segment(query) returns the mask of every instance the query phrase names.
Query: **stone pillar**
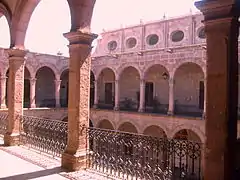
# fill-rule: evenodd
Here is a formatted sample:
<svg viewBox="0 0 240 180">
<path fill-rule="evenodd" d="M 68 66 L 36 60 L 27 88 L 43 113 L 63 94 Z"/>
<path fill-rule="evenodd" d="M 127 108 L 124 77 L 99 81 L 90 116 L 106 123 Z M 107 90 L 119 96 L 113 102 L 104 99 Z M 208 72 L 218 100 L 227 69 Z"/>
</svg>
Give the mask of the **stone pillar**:
<svg viewBox="0 0 240 180">
<path fill-rule="evenodd" d="M 3 76 L 2 78 L 1 76 L 1 109 L 5 109 L 6 107 L 6 87 L 7 77 Z"/>
<path fill-rule="evenodd" d="M 94 104 L 93 108 L 97 108 L 98 106 L 98 100 L 99 102 L 98 95 L 98 82 L 96 79 L 94 82 Z"/>
<path fill-rule="evenodd" d="M 36 108 L 36 99 L 35 101 L 36 95 L 35 96 L 36 93 L 36 81 L 37 79 L 36 78 L 32 78 L 31 80 L 30 78 L 30 108 Z"/>
<path fill-rule="evenodd" d="M 236 149 L 237 127 L 238 86 L 238 39 L 239 29 L 238 14 L 239 10 L 237 5 L 232 1 L 227 1 L 223 0 L 213 1 L 200 1 L 196 3 L 196 6 L 203 12 L 205 28 L 207 40 L 207 57 L 206 90 L 207 88 L 206 97 L 206 111 L 205 130 L 206 134 L 204 170 L 204 180 L 218 179 L 216 180 L 236 179 Z"/>
<path fill-rule="evenodd" d="M 62 167 L 72 171 L 81 169 L 86 168 L 87 161 L 86 157 L 86 149 L 88 146 L 88 141 L 86 135 L 86 129 L 89 125 L 89 105 L 90 79 L 90 75 L 91 57 L 90 59 L 91 45 L 92 41 L 97 37 L 96 35 L 79 32 L 70 32 L 63 35 L 70 41 L 69 48 L 69 52 L 70 56 L 69 63 L 69 89 L 69 93 L 68 116 L 68 138 L 67 147 L 65 151 L 62 156 Z"/>
<path fill-rule="evenodd" d="M 174 82 L 173 78 L 170 78 L 169 81 L 169 102 L 168 115 L 174 115 L 174 109 L 175 105 L 174 98 Z"/>
<path fill-rule="evenodd" d="M 207 88 L 206 90 L 207 84 L 206 83 L 206 79 L 204 79 L 204 105 L 202 117 L 204 120 L 206 117 L 206 102 L 207 102 L 206 98 Z"/>
<path fill-rule="evenodd" d="M 119 95 L 120 95 L 119 92 L 119 81 L 117 78 L 115 81 L 115 103 L 114 110 L 117 111 L 119 110 L 119 98 L 120 100 Z"/>
<path fill-rule="evenodd" d="M 56 106 L 57 108 L 61 107 L 60 100 L 60 94 L 61 80 L 55 80 L 55 94 Z"/>
<path fill-rule="evenodd" d="M 139 107 L 138 111 L 140 112 L 144 112 L 145 110 L 145 84 L 146 84 L 144 79 L 141 79 L 140 82 L 140 100 Z"/>
<path fill-rule="evenodd" d="M 7 88 L 8 94 L 8 113 L 7 130 L 5 135 L 4 136 L 4 144 L 10 146 L 19 144 L 19 138 L 20 122 L 20 118 L 23 114 L 23 104 L 24 82 L 24 73 L 25 59 L 26 51 L 18 49 L 10 49 L 8 50 L 9 56 L 9 77 L 8 90 Z"/>
</svg>

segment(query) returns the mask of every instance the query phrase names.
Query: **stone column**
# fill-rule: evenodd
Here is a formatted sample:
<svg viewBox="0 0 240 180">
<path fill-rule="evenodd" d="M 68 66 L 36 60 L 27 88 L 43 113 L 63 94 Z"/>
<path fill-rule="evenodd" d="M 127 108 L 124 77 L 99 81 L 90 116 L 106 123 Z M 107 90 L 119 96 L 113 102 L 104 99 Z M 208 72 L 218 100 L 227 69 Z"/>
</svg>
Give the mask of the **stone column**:
<svg viewBox="0 0 240 180">
<path fill-rule="evenodd" d="M 98 82 L 96 79 L 94 82 L 94 104 L 93 108 L 97 108 L 98 106 L 98 100 L 99 102 L 98 95 Z"/>
<path fill-rule="evenodd" d="M 238 14 L 239 10 L 237 5 L 232 1 L 227 1 L 223 0 L 213 1 L 203 1 L 196 3 L 196 6 L 203 12 L 205 28 L 207 40 L 207 61 L 206 86 L 207 90 L 206 95 L 206 111 L 205 130 L 206 134 L 204 170 L 204 179 L 208 180 L 213 179 L 221 180 L 232 179 L 236 179 L 236 149 L 237 127 L 237 116 L 238 94 L 238 39 L 239 29 Z"/>
<path fill-rule="evenodd" d="M 140 102 L 138 111 L 140 112 L 144 112 L 145 110 L 145 84 L 146 84 L 144 79 L 141 79 L 140 82 Z"/>
<path fill-rule="evenodd" d="M 88 146 L 88 141 L 86 135 L 86 129 L 89 125 L 89 103 L 90 81 L 90 75 L 91 57 L 90 59 L 91 45 L 92 41 L 97 37 L 96 35 L 79 32 L 70 32 L 63 35 L 68 39 L 70 43 L 69 48 L 70 59 L 69 60 L 69 91 L 72 93 L 69 93 L 68 116 L 68 138 L 67 147 L 65 151 L 62 156 L 62 167 L 71 170 L 77 170 L 81 169 L 86 168 L 87 161 L 86 156 L 86 149 Z"/>
<path fill-rule="evenodd" d="M 174 115 L 174 108 L 175 104 L 174 101 L 174 82 L 173 78 L 170 78 L 169 81 L 169 102 L 168 115 Z"/>
<path fill-rule="evenodd" d="M 9 75 L 8 90 L 7 88 L 8 94 L 8 113 L 7 130 L 5 135 L 4 136 L 4 144 L 9 146 L 19 144 L 19 138 L 20 122 L 20 118 L 23 114 L 23 104 L 24 82 L 24 73 L 25 59 L 26 51 L 18 49 L 10 49 L 8 50 L 9 56 Z"/>
<path fill-rule="evenodd" d="M 32 78 L 31 80 L 30 78 L 30 107 L 32 108 L 36 108 L 36 99 L 35 101 L 36 94 L 35 96 L 36 90 L 36 81 L 37 79 L 36 78 Z"/>
<path fill-rule="evenodd" d="M 119 95 L 120 95 L 119 92 L 119 81 L 117 78 L 115 81 L 115 103 L 114 110 L 117 111 L 119 110 L 119 98 L 120 100 Z"/>
<path fill-rule="evenodd" d="M 206 90 L 207 84 L 206 83 L 206 79 L 204 79 L 204 105 L 202 117 L 204 120 L 206 117 L 206 102 L 207 102 L 206 98 L 207 88 Z"/>
<path fill-rule="evenodd" d="M 60 100 L 60 94 L 61 80 L 55 80 L 55 94 L 56 106 L 57 108 L 61 107 Z"/>
<path fill-rule="evenodd" d="M 7 77 L 3 76 L 2 78 L 1 76 L 1 109 L 5 109 L 6 107 L 6 87 Z"/>
</svg>

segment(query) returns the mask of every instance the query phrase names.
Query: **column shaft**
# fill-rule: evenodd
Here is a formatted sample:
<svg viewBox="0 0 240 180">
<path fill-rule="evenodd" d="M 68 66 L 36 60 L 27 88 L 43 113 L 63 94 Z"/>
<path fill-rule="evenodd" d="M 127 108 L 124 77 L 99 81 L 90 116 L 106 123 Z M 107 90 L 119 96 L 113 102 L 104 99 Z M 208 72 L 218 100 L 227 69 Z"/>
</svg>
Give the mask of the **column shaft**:
<svg viewBox="0 0 240 180">
<path fill-rule="evenodd" d="M 137 111 L 142 112 L 146 111 L 145 110 L 145 83 L 146 85 L 145 80 L 140 80 L 140 99 L 139 110 Z"/>
<path fill-rule="evenodd" d="M 23 114 L 23 103 L 24 81 L 24 74 L 25 58 L 26 52 L 22 50 L 16 49 L 11 49 L 8 51 L 9 55 L 9 77 L 8 90 L 7 88 L 8 94 L 8 115 L 9 113 L 7 124 L 7 131 L 5 135 L 4 136 L 4 144 L 7 145 L 15 145 L 19 143 L 20 118 Z"/>
<path fill-rule="evenodd" d="M 59 107 L 57 108 L 61 107 L 60 100 L 60 94 L 61 80 L 55 80 L 55 93 L 56 107 Z"/>
<path fill-rule="evenodd" d="M 98 81 L 96 81 L 98 80 L 94 81 L 94 108 L 97 108 L 98 106 L 98 100 L 99 102 L 98 95 Z"/>
<path fill-rule="evenodd" d="M 114 110 L 117 111 L 119 110 L 119 94 L 120 96 L 119 91 L 119 80 L 115 80 L 115 103 Z"/>
<path fill-rule="evenodd" d="M 169 102 L 168 115 L 174 115 L 174 108 L 175 104 L 174 99 L 174 82 L 173 78 L 170 78 L 169 81 Z"/>
<path fill-rule="evenodd" d="M 7 77 L 1 77 L 1 109 L 7 108 L 6 107 L 6 87 Z"/>
<path fill-rule="evenodd" d="M 32 108 L 36 108 L 36 99 L 35 101 L 36 94 L 35 96 L 36 92 L 36 79 L 34 78 L 32 79 L 30 79 L 30 107 Z"/>
</svg>

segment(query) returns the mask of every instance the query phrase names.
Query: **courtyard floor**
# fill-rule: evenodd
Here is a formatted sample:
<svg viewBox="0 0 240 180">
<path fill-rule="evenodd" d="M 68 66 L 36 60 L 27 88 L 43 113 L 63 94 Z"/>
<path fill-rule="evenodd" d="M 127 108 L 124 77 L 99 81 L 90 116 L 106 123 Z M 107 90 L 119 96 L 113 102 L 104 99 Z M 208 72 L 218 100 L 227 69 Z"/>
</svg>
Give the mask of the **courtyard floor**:
<svg viewBox="0 0 240 180">
<path fill-rule="evenodd" d="M 52 158 L 29 149 L 21 146 L 5 147 L 1 144 L 3 144 L 2 140 L 0 140 L 0 180 L 25 180 L 29 179 L 54 180 L 61 180 L 72 179 L 81 180 L 106 180 L 111 178 L 106 177 L 89 170 L 84 170 L 76 172 L 66 172 L 60 168 L 60 160 Z"/>
</svg>

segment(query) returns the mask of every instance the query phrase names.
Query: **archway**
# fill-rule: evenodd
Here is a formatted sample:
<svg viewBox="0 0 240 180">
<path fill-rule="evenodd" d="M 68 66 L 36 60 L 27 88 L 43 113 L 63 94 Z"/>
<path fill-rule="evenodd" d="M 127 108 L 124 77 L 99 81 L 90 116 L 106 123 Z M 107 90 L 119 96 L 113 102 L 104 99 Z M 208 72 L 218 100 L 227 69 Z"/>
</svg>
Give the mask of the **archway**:
<svg viewBox="0 0 240 180">
<path fill-rule="evenodd" d="M 146 111 L 150 110 L 150 111 L 154 112 L 158 112 L 167 113 L 168 109 L 169 99 L 169 84 L 168 80 L 169 74 L 168 70 L 163 66 L 158 64 L 156 64 L 147 69 L 147 70 L 144 75 L 146 81 L 145 90 L 145 101 Z"/>
<path fill-rule="evenodd" d="M 37 71 L 36 76 L 37 81 L 36 82 L 36 106 L 39 107 L 55 107 L 56 102 L 55 97 L 55 76 L 53 70 L 48 67 L 44 66 L 45 67 L 42 67 Z"/>
<path fill-rule="evenodd" d="M 195 116 L 201 116 L 203 111 L 204 105 L 204 73 L 201 67 L 195 63 L 189 62 L 181 65 L 176 71 L 174 75 L 174 79 L 175 83 L 174 87 L 175 107 L 175 113 L 178 114 L 188 115 Z"/>
<path fill-rule="evenodd" d="M 102 70 L 98 78 L 98 84 L 99 100 L 98 107 L 101 108 L 113 109 L 114 105 L 115 98 L 115 75 L 113 70 L 109 68 L 106 68 Z"/>
<path fill-rule="evenodd" d="M 143 134 L 154 137 L 167 138 L 167 136 L 163 129 L 162 129 L 158 126 L 154 125 L 150 125 L 152 126 L 148 126 L 144 131 Z"/>
<path fill-rule="evenodd" d="M 114 128 L 112 124 L 109 120 L 105 119 L 103 120 L 101 120 L 98 125 L 98 128 L 105 129 L 114 130 Z"/>
<path fill-rule="evenodd" d="M 23 107 L 26 108 L 30 108 L 30 78 L 31 78 L 29 70 L 25 67 L 24 74 L 24 102 Z"/>
<path fill-rule="evenodd" d="M 0 14 L 0 26 L 1 30 L 0 37 L 1 41 L 0 42 L 0 48 L 9 48 L 10 46 L 10 36 L 9 25 L 7 19 L 4 15 L 1 14 L 1 11 Z"/>
<path fill-rule="evenodd" d="M 132 133 L 138 133 L 137 129 L 132 123 L 128 122 L 125 122 L 119 126 L 118 130 L 120 131 Z"/>
<path fill-rule="evenodd" d="M 69 86 L 68 88 L 69 82 L 69 71 L 68 69 L 64 71 L 63 71 L 60 77 L 61 82 L 60 91 L 60 101 L 61 107 L 67 107 L 68 105 L 68 90 Z"/>
<path fill-rule="evenodd" d="M 174 139 L 176 139 L 177 140 L 172 142 L 174 142 L 175 150 L 174 152 L 170 154 L 172 164 L 170 164 L 174 167 L 174 171 L 179 174 L 182 170 L 180 169 L 185 169 L 189 172 L 192 172 L 191 176 L 194 177 L 199 177 L 201 176 L 200 172 L 202 172 L 200 170 L 203 165 L 203 163 L 202 158 L 203 160 L 202 143 L 200 137 L 194 132 L 191 130 L 187 129 L 183 129 L 179 131 L 174 135 Z"/>
<path fill-rule="evenodd" d="M 34 52 L 38 52 L 56 55 L 61 54 L 68 56 L 68 42 L 66 38 L 64 38 L 63 33 L 69 32 L 71 28 L 71 16 L 68 1 L 64 0 L 53 1 L 51 0 L 42 0 L 34 4 L 30 5 L 28 12 L 30 12 L 30 20 L 26 31 L 25 46 L 28 50 L 29 49 Z M 48 7 L 55 7 L 53 14 L 53 9 Z M 45 42 L 47 37 L 47 43 Z M 44 44 L 44 46 L 41 45 Z M 57 2 L 57 7 L 56 5 Z"/>
<path fill-rule="evenodd" d="M 139 105 L 140 97 L 140 75 L 137 69 L 131 66 L 126 68 L 121 72 L 120 77 L 119 83 L 120 87 L 120 109 L 125 110 L 131 111 L 132 110 L 134 111 L 138 109 Z"/>
<path fill-rule="evenodd" d="M 94 98 L 95 94 L 95 83 L 94 85 L 95 81 L 95 77 L 93 72 L 91 70 L 90 77 L 90 106 L 91 108 L 94 104 L 94 99 L 95 97 Z"/>
</svg>

